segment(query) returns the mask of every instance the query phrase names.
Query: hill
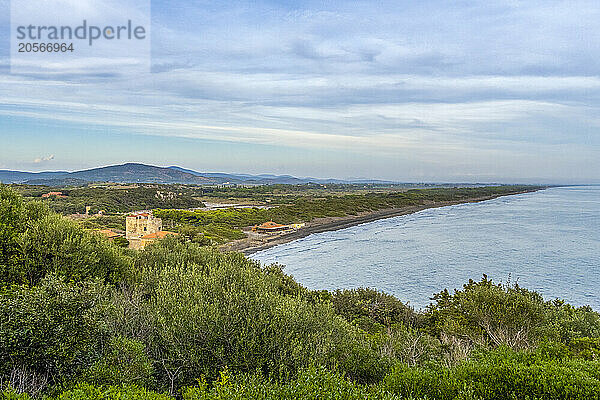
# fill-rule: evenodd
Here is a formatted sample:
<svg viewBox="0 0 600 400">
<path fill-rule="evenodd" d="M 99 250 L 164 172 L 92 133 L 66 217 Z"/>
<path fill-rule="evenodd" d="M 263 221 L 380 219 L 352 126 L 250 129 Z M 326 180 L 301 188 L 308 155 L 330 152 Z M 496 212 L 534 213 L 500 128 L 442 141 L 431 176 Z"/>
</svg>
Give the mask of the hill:
<svg viewBox="0 0 600 400">
<path fill-rule="evenodd" d="M 64 171 L 48 172 L 26 172 L 6 170 L 0 170 L 0 183 L 23 183 L 35 185 L 63 186 L 67 184 L 84 184 L 88 182 L 142 183 L 181 184 L 214 185 L 219 184 L 253 184 L 260 185 L 283 184 L 324 183 L 353 183 L 355 182 L 333 179 L 299 178 L 288 175 L 258 175 L 196 172 L 191 170 L 175 166 L 167 167 L 160 167 L 136 163 L 128 163 L 120 165 L 116 165 L 71 172 Z M 393 183 L 391 182 L 359 180 L 355 183 Z"/>
<path fill-rule="evenodd" d="M 0 171 L 0 183 L 23 183 L 37 185 L 62 186 L 66 183 L 81 185 L 90 182 L 140 183 L 183 184 L 192 184 L 209 185 L 223 183 L 224 179 L 205 177 L 174 169 L 135 163 L 128 163 L 120 165 L 116 165 L 71 172 L 62 171 L 54 172 L 42 172 L 36 173 L 4 170 Z"/>
</svg>

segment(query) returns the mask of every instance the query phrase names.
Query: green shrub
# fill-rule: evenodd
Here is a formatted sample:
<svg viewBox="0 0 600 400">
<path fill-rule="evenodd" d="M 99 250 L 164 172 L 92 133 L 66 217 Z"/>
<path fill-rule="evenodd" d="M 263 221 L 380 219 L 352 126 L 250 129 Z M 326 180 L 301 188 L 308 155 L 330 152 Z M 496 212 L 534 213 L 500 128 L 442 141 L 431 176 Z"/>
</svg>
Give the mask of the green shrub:
<svg viewBox="0 0 600 400">
<path fill-rule="evenodd" d="M 468 394 L 482 400 L 543 399 L 553 400 L 560 399 L 600 399 L 600 363 L 577 360 L 565 360 L 547 359 L 534 353 L 515 353 L 504 348 L 472 360 L 466 361 L 450 368 L 437 367 L 433 368 L 398 366 L 385 378 L 384 387 L 388 390 L 401 396 L 412 396 L 443 400 L 456 398 Z"/>
<path fill-rule="evenodd" d="M 543 299 L 538 293 L 529 291 L 516 285 L 495 284 L 484 275 L 483 279 L 479 282 L 470 280 L 468 284 L 464 285 L 463 290 L 458 290 L 452 295 L 446 290 L 434 295 L 435 304 L 431 305 L 428 310 L 430 328 L 433 334 L 445 334 L 468 338 L 472 343 L 483 344 L 491 343 L 496 346 L 504 345 L 513 348 L 528 348 L 538 342 L 543 336 L 543 328 L 546 322 L 545 305 Z"/>
<path fill-rule="evenodd" d="M 348 290 L 336 290 L 332 295 L 331 299 L 337 313 L 345 318 L 348 322 L 358 322 L 364 329 L 370 326 L 377 331 L 376 326 L 371 326 L 370 322 L 388 327 L 394 324 L 402 323 L 406 325 L 416 325 L 418 321 L 418 316 L 413 310 L 391 295 L 367 288 L 360 288 Z"/>
<path fill-rule="evenodd" d="M 496 285 L 485 277 L 480 283 L 472 281 L 451 295 L 447 290 L 435 295 L 435 304 L 419 314 L 390 295 L 373 290 L 309 291 L 283 272 L 281 265 L 263 266 L 237 253 L 224 253 L 185 240 L 212 240 L 198 232 L 211 228 L 217 241 L 236 235 L 234 225 L 267 215 L 284 219 L 313 218 L 318 212 L 326 215 L 433 200 L 450 199 L 495 192 L 460 190 L 412 191 L 392 196 L 359 196 L 336 199 L 301 199 L 296 206 L 268 210 L 270 214 L 255 210 L 181 214 L 193 218 L 206 218 L 204 228 L 183 229 L 184 238 L 168 238 L 135 253 L 119 248 L 96 235 L 90 235 L 73 222 L 54 215 L 41 203 L 23 203 L 20 197 L 0 185 L 0 385 L 0 398 L 14 399 L 58 395 L 58 399 L 173 399 L 176 394 L 186 399 L 386 399 L 415 397 L 433 399 L 600 399 L 600 316 L 588 307 L 573 307 L 559 300 L 545 302 L 540 295 L 514 285 Z"/>
<path fill-rule="evenodd" d="M 201 373 L 210 380 L 216 377 L 215 373 L 226 366 L 236 373 L 260 370 L 266 373 L 278 375 L 292 373 L 312 362 L 332 366 L 337 365 L 350 376 L 365 381 L 371 381 L 381 377 L 387 364 L 380 358 L 361 332 L 336 315 L 331 305 L 311 301 L 304 296 L 290 295 L 279 274 L 262 270 L 258 264 L 236 253 L 224 254 L 189 243 L 184 244 L 174 240 L 166 240 L 140 253 L 134 264 L 140 272 L 138 290 L 144 290 L 140 297 L 146 299 L 137 309 L 129 309 L 129 313 L 139 316 L 120 318 L 121 324 L 135 320 L 149 328 L 130 328 L 122 330 L 145 330 L 142 340 L 155 364 L 156 373 L 163 385 L 173 392 L 174 388 L 191 384 Z"/>
<path fill-rule="evenodd" d="M 544 341 L 558 341 L 566 345 L 578 338 L 600 338 L 600 315 L 588 306 L 576 308 L 559 300 L 545 302 L 541 295 L 515 285 L 495 284 L 485 276 L 480 282 L 470 281 L 461 290 L 457 290 L 452 295 L 446 290 L 434 295 L 435 302 L 427 309 L 428 329 L 430 333 L 439 337 L 452 336 L 458 338 L 465 338 L 471 343 L 481 345 L 506 346 L 516 349 L 530 349 Z"/>
<path fill-rule="evenodd" d="M 64 392 L 58 396 L 55 400 L 174 400 L 174 398 L 167 395 L 153 392 L 141 387 L 128 385 L 110 386 L 106 387 L 100 386 L 100 387 L 87 384 L 79 384 L 74 389 Z"/>
<path fill-rule="evenodd" d="M 204 381 L 200 381 L 200 386 L 189 388 L 183 391 L 183 400 L 268 400 L 272 399 L 293 400 L 297 399 L 318 400 L 342 400 L 363 399 L 386 400 L 399 399 L 394 395 L 387 393 L 377 386 L 372 387 L 356 384 L 339 374 L 330 371 L 322 367 L 311 367 L 302 370 L 297 377 L 287 382 L 279 382 L 271 380 L 266 380 L 259 375 L 245 375 L 232 377 L 227 371 L 222 372 L 220 378 L 210 387 Z"/>
<path fill-rule="evenodd" d="M 554 340 L 558 340 L 566 344 L 575 339 L 588 337 L 589 338 L 600 338 L 600 314 L 592 310 L 589 306 L 575 307 L 568 304 L 561 300 L 555 300 L 546 303 L 546 308 L 545 312 L 547 321 L 545 330 L 545 334 L 550 338 Z"/>
<path fill-rule="evenodd" d="M 100 278 L 108 282 L 120 282 L 128 267 L 128 260 L 104 238 L 86 231 L 77 223 L 51 213 L 44 205 L 34 202 L 24 204 L 20 196 L 5 187 L 0 186 L 0 256 L 0 278 L 4 284 L 21 283 L 35 285 L 49 273 L 53 273 L 79 282 L 90 278 Z"/>
<path fill-rule="evenodd" d="M 23 265 L 26 271 L 27 281 L 31 284 L 35 284 L 49 273 L 54 273 L 72 280 L 79 281 L 91 278 L 100 278 L 108 282 L 119 282 L 123 277 L 127 268 L 127 261 L 116 247 L 111 245 L 106 239 L 86 231 L 75 222 L 67 220 L 55 214 L 51 214 L 33 223 L 29 229 L 23 233 L 21 239 L 24 261 Z"/>
<path fill-rule="evenodd" d="M 50 385 L 60 384 L 73 378 L 96 361 L 102 354 L 102 344 L 106 337 L 103 321 L 102 307 L 107 297 L 106 289 L 101 282 L 66 283 L 61 279 L 51 275 L 43 280 L 40 285 L 32 288 L 18 286 L 0 289 L 0 376 L 4 382 L 10 381 L 15 372 L 27 378 L 22 381 L 45 382 Z"/>
<path fill-rule="evenodd" d="M 0 284 L 23 283 L 27 281 L 27 272 L 23 266 L 25 256 L 21 240 L 21 235 L 30 227 L 32 223 L 42 218 L 47 215 L 49 211 L 42 204 L 35 202 L 24 204 L 22 198 L 17 193 L 3 185 L 0 184 Z"/>
<path fill-rule="evenodd" d="M 113 238 L 113 242 L 116 246 L 126 248 L 129 246 L 129 241 L 124 237 L 120 236 Z"/>
<path fill-rule="evenodd" d="M 4 390 L 0 389 L 0 399 L 5 400 L 31 400 L 31 396 L 27 393 L 17 393 L 14 389 L 10 388 L 8 388 Z"/>
<path fill-rule="evenodd" d="M 144 386 L 152 386 L 153 382 L 151 378 L 153 371 L 152 363 L 145 352 L 145 346 L 138 341 L 121 336 L 117 336 L 110 339 L 102 357 L 87 370 L 83 373 L 82 380 L 97 385 L 115 385 L 124 384 L 129 385 L 134 384 Z"/>
<path fill-rule="evenodd" d="M 578 338 L 574 339 L 570 342 L 568 347 L 570 351 L 572 356 L 586 359 L 587 360 L 600 360 L 600 338 L 590 338 L 587 337 L 583 338 Z"/>
</svg>

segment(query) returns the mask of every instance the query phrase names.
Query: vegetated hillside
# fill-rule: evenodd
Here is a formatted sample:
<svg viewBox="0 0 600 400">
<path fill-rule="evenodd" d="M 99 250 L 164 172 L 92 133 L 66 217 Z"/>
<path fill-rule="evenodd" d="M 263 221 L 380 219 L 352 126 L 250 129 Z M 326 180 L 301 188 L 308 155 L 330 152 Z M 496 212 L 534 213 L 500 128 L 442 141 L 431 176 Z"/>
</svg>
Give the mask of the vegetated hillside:
<svg viewBox="0 0 600 400">
<path fill-rule="evenodd" d="M 175 183 L 204 184 L 217 183 L 217 181 L 204 177 L 173 169 L 133 163 L 125 163 L 127 164 L 110 166 L 81 171 L 74 172 L 70 174 L 71 177 L 91 181 L 118 182 L 133 183 L 137 182 L 146 183 Z"/>
<path fill-rule="evenodd" d="M 106 182 L 129 183 L 157 183 L 170 184 L 174 183 L 187 184 L 215 184 L 221 182 L 219 179 L 200 176 L 175 169 L 159 167 L 135 163 L 128 163 L 120 165 L 116 165 L 72 172 L 50 172 L 32 173 L 13 171 L 0 171 L 0 182 L 11 183 L 47 184 L 53 186 L 58 186 L 70 181 L 79 184 L 82 182 Z"/>
<path fill-rule="evenodd" d="M 192 208 L 201 207 L 205 205 L 195 197 L 196 191 L 192 188 L 180 185 L 155 185 L 145 184 L 141 185 L 91 187 L 84 186 L 80 187 L 64 188 L 57 189 L 44 186 L 14 185 L 15 189 L 22 193 L 26 200 L 42 199 L 42 194 L 59 190 L 64 197 L 52 196 L 43 200 L 53 211 L 63 214 L 85 213 L 85 207 L 90 205 L 92 214 L 102 210 L 108 213 L 127 212 L 131 211 L 158 208 Z"/>
<path fill-rule="evenodd" d="M 266 174 L 258 175 L 216 173 L 204 173 L 173 166 L 168 168 L 136 163 L 127 163 L 120 165 L 115 165 L 71 172 L 62 171 L 52 172 L 42 172 L 36 173 L 4 170 L 0 170 L 0 183 L 8 184 L 13 183 L 38 184 L 51 186 L 80 185 L 87 182 L 143 183 L 214 185 L 225 183 L 232 184 L 259 185 L 286 184 L 301 184 L 310 182 L 325 183 L 351 183 L 336 179 L 299 178 L 287 175 L 272 175 Z M 358 180 L 357 183 L 392 183 L 376 180 Z"/>
<path fill-rule="evenodd" d="M 326 184 L 374 184 L 394 184 L 394 182 L 374 179 L 351 179 L 347 180 L 331 178 L 320 178 L 306 177 L 300 178 L 289 175 L 259 174 L 260 175 L 221 173 L 215 173 L 199 172 L 175 166 L 169 168 L 209 178 L 215 178 L 219 179 L 223 182 L 268 185 L 300 185 L 309 183 Z"/>
<path fill-rule="evenodd" d="M 498 285 L 485 278 L 470 282 L 455 293 L 440 291 L 427 311 L 417 313 L 394 297 L 367 288 L 332 292 L 306 290 L 275 265 L 263 266 L 236 253 L 227 254 L 171 237 L 138 252 L 122 249 L 55 214 L 40 202 L 24 202 L 16 192 L 0 185 L 0 381 L 3 398 L 90 399 L 367 399 L 594 399 L 600 397 L 600 316 L 588 307 L 575 308 L 561 301 L 546 301 L 536 293 L 512 284 Z"/>
</svg>

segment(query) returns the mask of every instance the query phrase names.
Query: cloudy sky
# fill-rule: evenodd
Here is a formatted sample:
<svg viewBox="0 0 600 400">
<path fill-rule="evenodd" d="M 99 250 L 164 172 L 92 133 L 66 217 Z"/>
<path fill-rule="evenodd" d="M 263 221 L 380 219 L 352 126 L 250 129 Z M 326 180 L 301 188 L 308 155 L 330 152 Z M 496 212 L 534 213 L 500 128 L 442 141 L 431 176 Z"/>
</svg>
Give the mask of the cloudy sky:
<svg viewBox="0 0 600 400">
<path fill-rule="evenodd" d="M 384 178 L 402 181 L 600 183 L 600 4 L 596 1 L 383 1 L 361 2 L 337 1 L 152 1 L 152 73 L 140 74 L 95 71 L 54 75 L 10 73 L 10 3 L 0 0 L 0 169 L 39 170 L 72 170 L 126 162 L 140 162 L 163 166 L 174 165 L 210 172 L 283 173 L 299 176 Z"/>
</svg>

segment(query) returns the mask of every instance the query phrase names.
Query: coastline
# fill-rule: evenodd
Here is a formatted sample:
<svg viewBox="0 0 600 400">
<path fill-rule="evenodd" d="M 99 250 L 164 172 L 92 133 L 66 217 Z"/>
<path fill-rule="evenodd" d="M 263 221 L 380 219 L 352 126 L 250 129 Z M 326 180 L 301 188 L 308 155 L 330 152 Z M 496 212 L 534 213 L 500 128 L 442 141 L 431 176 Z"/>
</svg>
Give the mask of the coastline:
<svg viewBox="0 0 600 400">
<path fill-rule="evenodd" d="M 350 216 L 319 218 L 307 223 L 305 227 L 296 231 L 277 235 L 261 236 L 247 232 L 249 237 L 228 243 L 220 247 L 224 251 L 237 251 L 242 253 L 247 256 L 276 246 L 294 241 L 308 236 L 312 234 L 343 229 L 374 221 L 415 213 L 426 209 L 442 207 L 468 203 L 476 203 L 502 197 L 534 192 L 546 189 L 544 188 L 533 189 L 497 195 L 487 196 L 454 201 L 434 202 L 423 205 L 379 210 Z"/>
</svg>

